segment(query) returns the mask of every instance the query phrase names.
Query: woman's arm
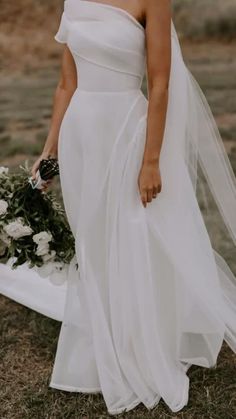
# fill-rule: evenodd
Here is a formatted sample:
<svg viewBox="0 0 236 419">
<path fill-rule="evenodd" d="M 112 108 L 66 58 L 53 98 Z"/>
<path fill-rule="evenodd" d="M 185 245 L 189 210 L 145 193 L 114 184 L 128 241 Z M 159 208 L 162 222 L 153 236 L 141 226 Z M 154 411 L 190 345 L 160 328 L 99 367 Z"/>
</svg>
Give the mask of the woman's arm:
<svg viewBox="0 0 236 419">
<path fill-rule="evenodd" d="M 56 157 L 57 155 L 58 140 L 61 123 L 63 118 L 72 96 L 77 86 L 77 75 L 74 60 L 68 47 L 66 46 L 63 53 L 62 60 L 61 73 L 60 77 L 54 96 L 53 105 L 53 109 L 50 127 L 48 135 L 41 155 L 38 159 L 34 164 L 32 168 L 32 175 L 34 179 L 36 177 L 36 173 L 38 169 L 40 161 L 50 155 Z"/>
<path fill-rule="evenodd" d="M 146 141 L 142 165 L 140 172 L 138 181 L 140 193 L 143 205 L 146 207 L 147 203 L 152 201 L 161 190 L 161 177 L 159 167 L 159 161 L 165 126 L 168 101 L 168 90 L 170 74 L 171 58 L 171 4 L 170 0 L 145 0 L 144 11 L 145 9 L 146 29 L 147 65 L 148 87 L 148 100 L 149 98 L 147 125 L 147 132 Z"/>
</svg>

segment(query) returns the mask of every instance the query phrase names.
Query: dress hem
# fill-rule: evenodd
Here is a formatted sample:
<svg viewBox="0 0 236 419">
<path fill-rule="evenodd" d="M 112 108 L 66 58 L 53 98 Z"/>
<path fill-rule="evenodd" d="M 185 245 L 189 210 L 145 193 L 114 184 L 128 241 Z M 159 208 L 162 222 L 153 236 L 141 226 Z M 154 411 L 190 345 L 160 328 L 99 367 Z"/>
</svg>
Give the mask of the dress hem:
<svg viewBox="0 0 236 419">
<path fill-rule="evenodd" d="M 49 385 L 49 387 L 60 390 L 70 392 L 76 392 L 89 393 L 93 393 L 98 392 L 102 393 L 102 392 L 101 388 L 83 388 L 70 386 L 66 386 L 58 384 L 51 382 Z"/>
<path fill-rule="evenodd" d="M 83 393 L 87 394 L 98 393 L 102 394 L 102 389 L 98 387 L 99 388 L 88 388 L 80 387 L 66 386 L 58 384 L 51 382 L 49 385 L 49 387 L 63 391 L 79 393 Z M 110 410 L 108 408 L 108 413 L 112 415 L 116 415 L 127 412 L 133 409 L 143 402 L 139 399 L 136 399 L 135 401 L 130 404 L 126 407 L 118 408 L 120 409 Z M 182 402 L 179 407 L 175 408 L 170 408 L 172 412 L 177 412 L 181 410 L 185 407 L 188 402 L 188 397 L 189 385 L 186 385 L 183 391 L 183 397 Z M 161 398 L 160 394 L 153 400 L 154 401 L 145 407 L 149 410 L 151 410 L 156 407 L 159 403 L 161 399 Z"/>
</svg>

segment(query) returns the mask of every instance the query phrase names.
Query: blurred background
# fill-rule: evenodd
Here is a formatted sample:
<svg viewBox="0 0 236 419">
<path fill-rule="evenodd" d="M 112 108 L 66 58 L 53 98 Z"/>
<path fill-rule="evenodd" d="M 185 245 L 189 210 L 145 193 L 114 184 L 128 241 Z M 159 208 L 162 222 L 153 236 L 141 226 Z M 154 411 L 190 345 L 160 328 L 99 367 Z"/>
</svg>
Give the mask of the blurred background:
<svg viewBox="0 0 236 419">
<path fill-rule="evenodd" d="M 63 7 L 63 0 L 0 0 L 0 165 L 6 165 L 17 171 L 18 165 L 28 159 L 30 163 L 40 154 L 48 132 L 51 114 L 53 93 L 59 76 L 61 55 L 63 47 L 54 40 Z M 70 418 L 81 419 L 105 418 L 105 408 L 100 396 L 83 395 L 55 393 L 47 387 L 53 361 L 59 330 L 59 324 L 10 301 L 1 296 L 0 307 L 2 340 L 0 346 L 0 380 L 4 380 L 0 389 L 1 400 L 0 417 L 6 419 L 45 418 Z M 180 38 L 185 60 L 206 95 L 216 120 L 233 167 L 236 173 L 236 0 L 173 0 L 173 16 Z M 153 415 L 140 408 L 137 415 L 132 413 L 125 416 L 135 418 L 180 418 L 185 419 L 216 418 L 227 419 L 236 417 L 236 397 L 235 358 L 230 350 L 224 347 L 219 360 L 218 370 L 191 369 L 191 397 L 189 405 L 185 412 L 172 416 L 162 404 Z M 213 201 L 209 197 L 209 191 L 205 187 L 198 191 L 201 207 L 214 247 L 222 253 L 236 275 L 236 255 L 232 243 L 227 236 Z M 60 200 L 60 189 L 58 181 L 54 186 Z"/>
</svg>

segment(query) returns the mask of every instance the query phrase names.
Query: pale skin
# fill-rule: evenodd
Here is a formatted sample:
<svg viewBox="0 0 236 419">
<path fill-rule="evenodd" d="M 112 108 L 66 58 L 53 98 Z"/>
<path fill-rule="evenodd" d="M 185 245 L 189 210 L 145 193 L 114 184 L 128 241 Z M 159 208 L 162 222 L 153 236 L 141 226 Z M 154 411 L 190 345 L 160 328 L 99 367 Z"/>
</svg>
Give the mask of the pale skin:
<svg viewBox="0 0 236 419">
<path fill-rule="evenodd" d="M 128 0 L 105 1 L 101 0 L 98 2 L 122 8 L 131 14 L 141 23 L 145 26 L 147 57 L 148 97 L 148 107 L 146 140 L 142 163 L 137 181 L 142 204 L 146 208 L 148 203 L 155 199 L 162 189 L 162 183 L 159 165 L 161 150 L 164 136 L 168 99 L 168 94 L 171 60 L 171 0 Z M 52 117 L 49 131 L 42 154 L 34 164 L 32 168 L 32 176 L 35 177 L 41 160 L 49 156 L 57 157 L 58 137 L 61 123 L 72 96 L 77 86 L 77 80 L 75 64 L 69 48 L 65 45 L 62 57 L 61 74 L 54 96 Z"/>
</svg>

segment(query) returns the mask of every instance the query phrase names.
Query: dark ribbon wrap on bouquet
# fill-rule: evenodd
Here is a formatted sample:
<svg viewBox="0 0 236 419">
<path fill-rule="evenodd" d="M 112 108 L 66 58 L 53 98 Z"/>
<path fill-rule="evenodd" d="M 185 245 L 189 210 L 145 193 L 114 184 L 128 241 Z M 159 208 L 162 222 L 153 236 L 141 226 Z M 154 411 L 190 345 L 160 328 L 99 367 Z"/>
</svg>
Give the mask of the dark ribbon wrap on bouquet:
<svg viewBox="0 0 236 419">
<path fill-rule="evenodd" d="M 41 160 L 36 176 L 36 178 L 34 181 L 31 176 L 31 178 L 29 178 L 29 182 L 33 189 L 42 189 L 45 182 L 52 179 L 57 175 L 59 175 L 59 169 L 58 160 L 49 156 L 49 158 Z"/>
</svg>

